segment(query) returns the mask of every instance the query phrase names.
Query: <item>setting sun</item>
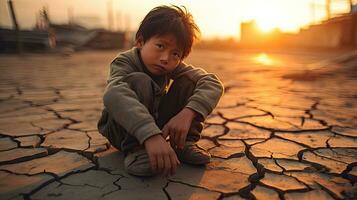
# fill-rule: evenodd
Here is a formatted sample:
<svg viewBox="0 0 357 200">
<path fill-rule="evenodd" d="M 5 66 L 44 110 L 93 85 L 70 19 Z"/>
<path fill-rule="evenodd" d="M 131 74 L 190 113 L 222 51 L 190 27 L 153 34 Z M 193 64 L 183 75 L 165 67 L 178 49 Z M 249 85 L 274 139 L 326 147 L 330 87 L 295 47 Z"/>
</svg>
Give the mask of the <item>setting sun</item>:
<svg viewBox="0 0 357 200">
<path fill-rule="evenodd" d="M 259 29 L 264 32 L 268 32 L 271 31 L 275 28 L 283 28 L 278 26 L 278 22 L 281 21 L 281 15 L 280 17 L 277 9 L 270 4 L 264 5 L 266 4 L 257 4 L 256 6 L 256 10 L 254 13 L 253 19 L 257 24 Z"/>
<path fill-rule="evenodd" d="M 306 12 L 302 12 L 298 13 L 292 9 L 291 9 L 295 3 L 297 8 L 297 2 L 291 2 L 288 3 L 278 0 L 271 1 L 261 2 L 256 1 L 253 6 L 255 7 L 254 11 L 251 17 L 257 24 L 259 29 L 264 32 L 269 32 L 277 28 L 284 31 L 290 31 L 297 30 L 303 25 L 308 23 L 308 19 L 306 17 Z M 300 7 L 303 5 L 299 5 Z"/>
<path fill-rule="evenodd" d="M 269 32 L 273 30 L 274 28 L 278 28 L 275 23 L 270 20 L 271 19 L 267 19 L 265 20 L 260 20 L 256 21 L 257 24 L 260 31 L 265 32 Z"/>
</svg>

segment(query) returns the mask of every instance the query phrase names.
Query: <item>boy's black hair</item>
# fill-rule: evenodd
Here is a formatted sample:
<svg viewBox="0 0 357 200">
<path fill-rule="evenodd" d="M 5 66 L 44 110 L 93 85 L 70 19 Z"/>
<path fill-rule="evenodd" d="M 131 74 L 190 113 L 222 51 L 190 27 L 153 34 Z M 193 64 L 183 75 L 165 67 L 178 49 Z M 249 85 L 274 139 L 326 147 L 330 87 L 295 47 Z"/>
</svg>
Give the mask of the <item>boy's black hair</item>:
<svg viewBox="0 0 357 200">
<path fill-rule="evenodd" d="M 173 6 L 160 6 L 156 7 L 149 12 L 142 21 L 136 34 L 136 43 L 141 39 L 144 43 L 152 37 L 155 36 L 161 36 L 167 34 L 172 34 L 175 36 L 178 47 L 183 51 L 182 59 L 188 56 L 191 50 L 194 40 L 198 38 L 200 31 L 198 27 L 195 23 L 191 14 L 187 10 L 184 6 L 180 7 L 172 5 Z"/>
</svg>

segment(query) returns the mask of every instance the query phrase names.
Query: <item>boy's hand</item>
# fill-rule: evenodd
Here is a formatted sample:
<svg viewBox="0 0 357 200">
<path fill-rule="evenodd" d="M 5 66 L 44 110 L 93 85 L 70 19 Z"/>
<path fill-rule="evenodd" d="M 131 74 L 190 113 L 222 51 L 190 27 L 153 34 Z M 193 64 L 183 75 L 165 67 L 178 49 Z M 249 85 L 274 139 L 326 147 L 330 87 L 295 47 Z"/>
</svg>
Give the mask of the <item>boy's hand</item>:
<svg viewBox="0 0 357 200">
<path fill-rule="evenodd" d="M 182 149 L 184 146 L 188 132 L 190 128 L 192 121 L 196 115 L 196 112 L 188 108 L 183 108 L 177 115 L 170 119 L 168 123 L 164 125 L 163 129 L 162 130 L 163 137 L 165 140 L 169 134 L 170 136 L 170 143 L 173 148 L 178 148 Z"/>
<path fill-rule="evenodd" d="M 162 135 L 158 134 L 160 135 L 155 135 L 145 140 L 144 144 L 149 157 L 150 162 L 153 172 L 161 173 L 159 172 L 161 172 L 166 176 L 170 174 L 172 175 L 175 173 L 177 165 L 180 164 L 175 152 L 162 136 Z"/>
</svg>

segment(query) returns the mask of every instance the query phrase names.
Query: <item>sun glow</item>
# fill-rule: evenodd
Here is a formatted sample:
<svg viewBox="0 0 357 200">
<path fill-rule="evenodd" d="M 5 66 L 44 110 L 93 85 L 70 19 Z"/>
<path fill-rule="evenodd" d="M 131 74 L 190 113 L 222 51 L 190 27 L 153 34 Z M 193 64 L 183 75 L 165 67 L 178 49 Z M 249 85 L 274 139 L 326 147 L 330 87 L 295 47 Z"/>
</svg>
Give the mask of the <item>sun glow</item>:
<svg viewBox="0 0 357 200">
<path fill-rule="evenodd" d="M 267 32 L 271 32 L 273 29 L 278 28 L 274 21 L 273 21 L 269 19 L 260 19 L 262 20 L 257 20 L 257 24 L 260 31 L 267 33 Z"/>
<path fill-rule="evenodd" d="M 273 59 L 271 59 L 268 55 L 264 53 L 260 53 L 258 56 L 254 57 L 254 59 L 256 63 L 264 65 L 269 66 L 273 65 L 274 62 Z"/>
<path fill-rule="evenodd" d="M 259 2 L 255 2 L 254 7 L 254 13 L 253 11 L 251 17 L 257 24 L 259 29 L 263 32 L 270 32 L 277 28 L 284 31 L 289 30 L 298 30 L 303 24 L 302 20 L 306 18 L 306 13 L 297 13 L 291 9 L 295 5 L 289 5 L 297 2 L 292 2 L 288 4 L 279 0 L 275 0 L 273 1 Z M 293 18 L 292 13 L 295 13 Z M 297 17 L 300 16 L 300 18 Z"/>
</svg>

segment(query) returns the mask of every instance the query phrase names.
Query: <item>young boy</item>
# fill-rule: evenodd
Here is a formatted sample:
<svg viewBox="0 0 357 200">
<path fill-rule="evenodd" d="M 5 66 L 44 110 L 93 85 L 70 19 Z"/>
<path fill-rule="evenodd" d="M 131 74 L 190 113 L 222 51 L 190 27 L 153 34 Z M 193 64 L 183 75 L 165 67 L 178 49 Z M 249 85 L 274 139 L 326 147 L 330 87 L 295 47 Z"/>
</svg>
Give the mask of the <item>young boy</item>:
<svg viewBox="0 0 357 200">
<path fill-rule="evenodd" d="M 103 99 L 104 107 L 101 118 L 98 123 L 99 132 L 107 138 L 113 146 L 125 153 L 124 165 L 128 173 L 139 176 L 151 176 L 157 173 L 161 173 L 165 175 L 174 174 L 177 166 L 181 162 L 200 165 L 208 163 L 210 159 L 209 153 L 197 147 L 196 143 L 200 138 L 200 134 L 203 128 L 203 122 L 209 113 L 214 109 L 223 93 L 223 86 L 216 76 L 208 73 L 201 69 L 193 67 L 184 63 L 183 59 L 189 55 L 193 42 L 197 37 L 199 30 L 192 17 L 186 10 L 176 6 L 159 6 L 150 11 L 142 21 L 136 35 L 136 46 L 130 50 L 120 54 L 115 58 L 110 67 L 110 73 Z M 165 140 L 169 137 L 169 143 Z"/>
</svg>

